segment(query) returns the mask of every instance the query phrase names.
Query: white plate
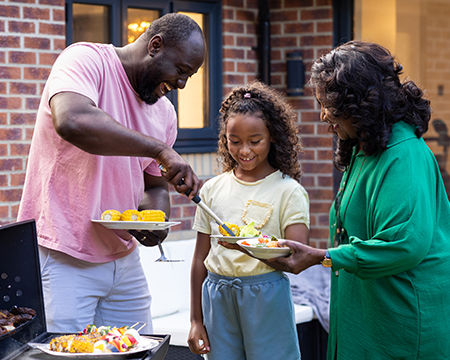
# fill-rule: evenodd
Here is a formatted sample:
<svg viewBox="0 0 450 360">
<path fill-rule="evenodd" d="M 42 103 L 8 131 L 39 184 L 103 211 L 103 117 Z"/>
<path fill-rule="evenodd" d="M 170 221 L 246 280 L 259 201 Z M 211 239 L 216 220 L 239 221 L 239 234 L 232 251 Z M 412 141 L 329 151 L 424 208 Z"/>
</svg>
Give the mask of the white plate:
<svg viewBox="0 0 450 360">
<path fill-rule="evenodd" d="M 138 346 L 126 352 L 110 353 L 69 353 L 57 352 L 50 350 L 49 343 L 28 343 L 28 345 L 54 357 L 64 358 L 69 359 L 85 359 L 89 360 L 93 359 L 106 360 L 122 359 L 134 354 L 137 354 L 142 352 L 147 351 L 159 345 L 159 341 L 141 335 L 141 339 Z"/>
<path fill-rule="evenodd" d="M 274 248 L 264 247 L 259 247 L 255 245 L 259 242 L 256 240 L 252 240 L 246 239 L 248 240 L 241 240 L 236 242 L 243 248 L 244 248 L 251 254 L 255 257 L 261 259 L 268 259 L 283 256 L 289 255 L 291 249 L 287 247 Z M 244 241 L 248 242 L 251 246 L 244 245 L 241 243 Z"/>
<path fill-rule="evenodd" d="M 244 237 L 234 236 L 216 235 L 210 235 L 210 238 L 213 238 L 218 240 L 225 241 L 231 243 L 235 243 L 239 240 L 250 239 L 255 237 Z"/>
<path fill-rule="evenodd" d="M 169 222 L 171 221 L 163 222 L 141 221 L 120 221 L 100 220 L 96 220 L 92 219 L 91 221 L 102 225 L 109 229 L 122 230 L 162 230 L 167 229 L 172 226 L 180 224 L 182 222 Z"/>
</svg>

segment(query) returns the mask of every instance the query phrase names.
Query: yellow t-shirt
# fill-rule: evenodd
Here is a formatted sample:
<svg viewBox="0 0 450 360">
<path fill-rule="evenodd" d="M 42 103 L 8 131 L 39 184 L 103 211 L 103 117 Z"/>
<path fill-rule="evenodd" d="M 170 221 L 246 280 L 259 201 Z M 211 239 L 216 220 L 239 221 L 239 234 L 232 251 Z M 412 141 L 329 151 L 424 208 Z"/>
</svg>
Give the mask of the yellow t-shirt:
<svg viewBox="0 0 450 360">
<path fill-rule="evenodd" d="M 279 238 L 284 238 L 284 230 L 291 224 L 304 223 L 309 229 L 309 200 L 307 192 L 297 181 L 276 171 L 265 178 L 255 182 L 247 182 L 240 180 L 230 171 L 217 176 L 205 182 L 200 191 L 200 196 L 203 202 L 211 208 L 223 221 L 232 223 L 241 226 L 254 221 L 257 229 L 269 236 L 273 235 Z M 249 276 L 262 274 L 274 271 L 272 267 L 267 266 L 262 262 L 246 255 L 236 250 L 231 250 L 219 245 L 215 239 L 211 239 L 211 248 L 204 264 L 209 271 L 223 276 Z M 220 234 L 218 226 L 212 218 L 200 208 L 197 208 L 193 227 L 196 231 L 208 234 Z"/>
</svg>

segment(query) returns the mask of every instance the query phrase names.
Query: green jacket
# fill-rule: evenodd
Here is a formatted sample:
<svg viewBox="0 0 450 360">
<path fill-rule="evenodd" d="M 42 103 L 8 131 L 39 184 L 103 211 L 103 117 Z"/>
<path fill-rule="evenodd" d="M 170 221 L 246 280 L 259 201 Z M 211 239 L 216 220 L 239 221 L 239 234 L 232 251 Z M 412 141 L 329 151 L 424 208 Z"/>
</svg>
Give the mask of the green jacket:
<svg viewBox="0 0 450 360">
<path fill-rule="evenodd" d="M 387 150 L 377 155 L 366 157 L 362 151 L 352 157 L 353 165 L 343 176 L 341 185 L 344 189 L 340 211 L 344 229 L 348 235 L 343 244 L 329 250 L 333 265 L 332 271 L 328 352 L 328 360 L 401 359 L 450 359 L 450 205 L 435 158 L 422 138 L 418 139 L 414 133 L 414 128 L 403 122 L 394 124 Z M 330 238 L 334 238 L 336 216 L 333 203 L 330 213 Z"/>
</svg>

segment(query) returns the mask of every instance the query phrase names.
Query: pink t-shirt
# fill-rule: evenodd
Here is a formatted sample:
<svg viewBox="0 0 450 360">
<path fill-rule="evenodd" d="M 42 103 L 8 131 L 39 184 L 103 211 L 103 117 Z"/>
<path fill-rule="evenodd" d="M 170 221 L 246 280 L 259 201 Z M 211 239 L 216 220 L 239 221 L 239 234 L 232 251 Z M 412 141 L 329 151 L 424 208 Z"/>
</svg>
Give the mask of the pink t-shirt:
<svg viewBox="0 0 450 360">
<path fill-rule="evenodd" d="M 55 63 L 45 86 L 39 108 L 29 156 L 24 188 L 17 220 L 36 219 L 39 245 L 63 252 L 76 258 L 91 262 L 106 262 L 125 256 L 136 247 L 136 240 L 125 231 L 113 231 L 91 222 L 91 219 L 100 219 L 102 212 L 108 209 L 124 210 L 137 208 L 143 196 L 144 188 L 144 171 L 152 175 L 161 176 L 155 160 L 151 158 L 108 156 L 99 156 L 87 153 L 62 139 L 56 132 L 52 122 L 49 101 L 53 95 L 65 91 L 79 93 L 89 98 L 100 108 L 124 126 L 155 138 L 172 146 L 177 136 L 177 120 L 174 108 L 168 99 L 163 97 L 155 105 L 148 105 L 138 98 L 112 45 L 85 43 L 78 43 L 70 46 L 61 53 Z"/>
</svg>

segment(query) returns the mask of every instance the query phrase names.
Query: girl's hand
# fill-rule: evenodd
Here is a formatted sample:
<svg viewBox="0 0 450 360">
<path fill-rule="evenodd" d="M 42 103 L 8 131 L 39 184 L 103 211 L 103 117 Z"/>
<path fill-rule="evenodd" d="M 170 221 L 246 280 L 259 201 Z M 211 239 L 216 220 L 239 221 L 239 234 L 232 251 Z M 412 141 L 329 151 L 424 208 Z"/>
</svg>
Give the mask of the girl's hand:
<svg viewBox="0 0 450 360">
<path fill-rule="evenodd" d="M 264 262 L 270 266 L 278 270 L 297 274 L 313 265 L 320 264 L 324 257 L 325 256 L 326 250 L 314 248 L 295 241 L 285 240 L 279 240 L 279 246 L 288 246 L 291 250 L 291 254 L 286 257 L 281 257 L 265 260 Z"/>
<path fill-rule="evenodd" d="M 209 341 L 206 330 L 203 324 L 198 322 L 192 322 L 190 330 L 188 337 L 188 343 L 190 351 L 195 354 L 200 354 L 198 355 L 209 353 L 210 349 Z"/>
</svg>

